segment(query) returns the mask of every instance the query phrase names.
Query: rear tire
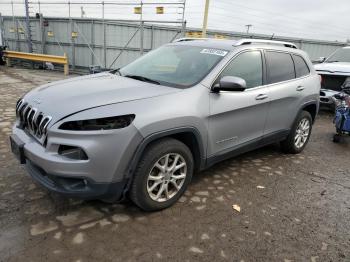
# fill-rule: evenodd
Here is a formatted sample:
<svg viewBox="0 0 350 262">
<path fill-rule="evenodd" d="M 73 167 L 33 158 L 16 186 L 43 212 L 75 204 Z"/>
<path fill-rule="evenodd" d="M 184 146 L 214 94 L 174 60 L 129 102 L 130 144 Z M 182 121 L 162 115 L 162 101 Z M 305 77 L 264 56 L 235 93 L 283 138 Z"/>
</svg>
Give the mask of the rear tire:
<svg viewBox="0 0 350 262">
<path fill-rule="evenodd" d="M 281 148 L 284 153 L 297 154 L 303 151 L 307 144 L 309 140 L 311 134 L 312 128 L 312 118 L 310 113 L 306 111 L 302 111 L 298 116 L 288 136 L 285 140 L 281 142 Z"/>
<path fill-rule="evenodd" d="M 171 206 L 181 197 L 191 180 L 193 172 L 194 163 L 192 154 L 188 147 L 178 140 L 171 138 L 165 138 L 151 144 L 144 153 L 136 169 L 129 193 L 129 197 L 137 206 L 146 211 L 154 211 L 163 209 Z"/>
</svg>

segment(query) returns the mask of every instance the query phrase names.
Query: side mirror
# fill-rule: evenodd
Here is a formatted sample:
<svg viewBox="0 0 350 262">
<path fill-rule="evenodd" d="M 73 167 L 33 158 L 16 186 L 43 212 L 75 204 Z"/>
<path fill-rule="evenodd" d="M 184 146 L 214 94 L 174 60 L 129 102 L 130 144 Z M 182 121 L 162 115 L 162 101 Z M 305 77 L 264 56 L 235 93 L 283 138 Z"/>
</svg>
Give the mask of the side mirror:
<svg viewBox="0 0 350 262">
<path fill-rule="evenodd" d="M 319 63 L 323 63 L 326 59 L 326 57 L 319 57 L 316 61 Z"/>
<path fill-rule="evenodd" d="M 218 83 L 213 86 L 212 89 L 213 92 L 228 91 L 244 91 L 246 88 L 247 87 L 246 82 L 245 80 L 239 77 L 229 76 L 225 76 L 221 78 Z"/>
</svg>

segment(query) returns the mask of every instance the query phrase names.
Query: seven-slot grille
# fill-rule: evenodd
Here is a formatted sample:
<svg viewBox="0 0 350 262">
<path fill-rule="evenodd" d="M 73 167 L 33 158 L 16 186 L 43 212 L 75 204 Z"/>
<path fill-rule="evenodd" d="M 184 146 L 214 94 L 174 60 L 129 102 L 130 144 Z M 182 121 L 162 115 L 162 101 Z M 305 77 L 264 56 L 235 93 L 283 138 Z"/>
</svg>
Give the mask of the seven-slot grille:
<svg viewBox="0 0 350 262">
<path fill-rule="evenodd" d="M 36 138 L 43 144 L 46 137 L 47 127 L 53 117 L 45 115 L 43 113 L 38 111 L 38 109 L 30 105 L 22 99 L 17 102 L 16 109 L 16 115 L 19 122 L 19 126 L 20 128 L 28 130 L 30 134 L 31 134 Z"/>
</svg>

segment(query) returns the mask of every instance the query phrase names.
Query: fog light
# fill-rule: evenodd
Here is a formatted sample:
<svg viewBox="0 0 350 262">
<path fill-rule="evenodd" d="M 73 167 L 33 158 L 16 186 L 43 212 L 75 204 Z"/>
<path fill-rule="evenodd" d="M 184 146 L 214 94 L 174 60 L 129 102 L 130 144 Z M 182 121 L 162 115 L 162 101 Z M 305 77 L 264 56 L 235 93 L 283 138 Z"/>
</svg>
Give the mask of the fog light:
<svg viewBox="0 0 350 262">
<path fill-rule="evenodd" d="M 79 160 L 87 160 L 88 158 L 88 157 L 84 150 L 79 147 L 63 145 L 60 145 L 58 150 L 58 154 L 68 158 L 70 159 Z"/>
</svg>

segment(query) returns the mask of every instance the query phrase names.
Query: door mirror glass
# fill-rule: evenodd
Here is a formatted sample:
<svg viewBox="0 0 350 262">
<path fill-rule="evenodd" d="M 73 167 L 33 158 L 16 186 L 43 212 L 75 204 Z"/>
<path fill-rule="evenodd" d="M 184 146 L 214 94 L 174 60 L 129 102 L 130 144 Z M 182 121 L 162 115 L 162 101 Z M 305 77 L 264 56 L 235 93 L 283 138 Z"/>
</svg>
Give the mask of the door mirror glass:
<svg viewBox="0 0 350 262">
<path fill-rule="evenodd" d="M 215 92 L 226 91 L 244 91 L 246 88 L 247 87 L 246 82 L 245 80 L 239 77 L 231 76 L 225 76 L 221 78 L 218 83 L 214 85 L 212 90 Z"/>
</svg>

